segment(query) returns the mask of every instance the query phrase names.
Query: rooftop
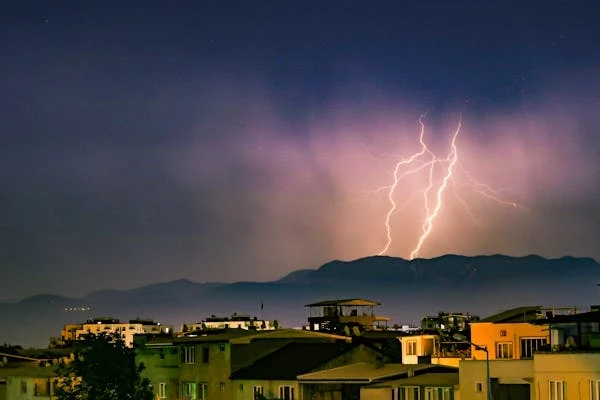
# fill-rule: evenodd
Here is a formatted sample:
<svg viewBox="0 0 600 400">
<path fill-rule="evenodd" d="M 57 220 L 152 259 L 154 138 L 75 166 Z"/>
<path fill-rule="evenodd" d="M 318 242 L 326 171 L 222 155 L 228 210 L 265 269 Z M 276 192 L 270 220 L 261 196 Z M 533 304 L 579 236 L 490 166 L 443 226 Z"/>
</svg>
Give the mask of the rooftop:
<svg viewBox="0 0 600 400">
<path fill-rule="evenodd" d="M 355 298 L 350 299 L 328 300 L 305 305 L 305 307 L 315 307 L 336 306 L 378 306 L 382 304 L 375 301 L 365 299 Z"/>
<path fill-rule="evenodd" d="M 537 319 L 536 317 L 537 311 L 541 310 L 542 306 L 523 306 L 503 311 L 499 313 L 483 318 L 480 322 L 502 323 L 521 322 L 528 322 Z"/>
<path fill-rule="evenodd" d="M 383 379 L 396 378 L 404 375 L 408 375 L 409 371 L 414 371 L 425 370 L 431 368 L 432 364 L 417 364 L 413 365 L 401 364 L 388 364 L 378 365 L 374 363 L 366 363 L 356 363 L 332 369 L 304 374 L 296 378 L 303 383 L 312 382 L 318 383 L 337 382 L 366 383 L 365 384 L 373 383 Z"/>
<path fill-rule="evenodd" d="M 42 366 L 30 366 L 8 367 L 4 367 L 0 368 L 0 378 L 15 377 L 49 378 L 57 376 L 55 369 L 55 366 L 50 366 L 46 367 Z"/>
<path fill-rule="evenodd" d="M 426 372 L 420 375 L 378 383 L 368 386 L 371 387 L 387 387 L 410 386 L 454 386 L 459 384 L 459 373 L 449 369 L 448 372 Z"/>
<path fill-rule="evenodd" d="M 331 360 L 340 356 L 356 346 L 348 343 L 288 343 L 288 344 L 258 360 L 248 366 L 233 373 L 230 379 L 251 380 L 295 380 L 297 376 L 314 370 Z"/>
</svg>

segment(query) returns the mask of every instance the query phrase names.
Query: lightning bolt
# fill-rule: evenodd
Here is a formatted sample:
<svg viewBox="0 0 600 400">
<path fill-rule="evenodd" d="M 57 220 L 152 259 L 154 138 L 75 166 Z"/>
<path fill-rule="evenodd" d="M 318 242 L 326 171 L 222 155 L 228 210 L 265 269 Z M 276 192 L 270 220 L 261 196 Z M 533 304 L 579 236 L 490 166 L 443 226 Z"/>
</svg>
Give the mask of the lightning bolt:
<svg viewBox="0 0 600 400">
<path fill-rule="evenodd" d="M 442 206 L 442 199 L 444 192 L 448 186 L 448 182 L 452 176 L 454 168 L 458 159 L 458 149 L 456 145 L 456 141 L 462 125 L 461 120 L 459 120 L 457 128 L 452 138 L 451 145 L 451 150 L 446 160 L 449 164 L 441 184 L 438 189 L 436 196 L 436 204 L 434 209 L 431 213 L 427 205 L 426 208 L 427 212 L 425 221 L 422 227 L 422 235 L 420 236 L 417 244 L 410 254 L 410 260 L 414 259 L 418 254 L 425 241 L 430 234 L 433 227 L 433 223 L 439 214 Z M 426 195 L 433 185 L 433 172 L 430 172 L 430 184 L 426 192 Z"/>
<path fill-rule="evenodd" d="M 400 176 L 398 175 L 401 168 L 406 165 L 409 165 L 426 153 L 432 154 L 428 149 L 424 141 L 425 127 L 423 120 L 426 114 L 422 114 L 419 119 L 420 130 L 419 141 L 421 146 L 420 151 L 414 154 L 407 159 L 403 159 L 396 163 L 393 173 L 393 182 L 388 191 L 388 196 L 391 206 L 386 216 L 385 223 L 387 242 L 383 249 L 380 251 L 379 256 L 387 252 L 393 240 L 391 233 L 391 219 L 397 208 L 397 204 L 394 198 L 394 193 L 401 179 L 407 175 L 416 172 L 428 165 L 424 163 L 422 166 L 406 172 Z"/>
<path fill-rule="evenodd" d="M 415 194 L 400 209 L 395 199 L 395 193 L 402 179 L 409 175 L 419 172 L 427 168 L 428 180 L 426 188 L 422 191 L 425 216 L 421 228 L 421 233 L 414 248 L 410 253 L 409 260 L 416 258 L 433 230 L 435 221 L 439 216 L 443 206 L 444 193 L 450 186 L 454 196 L 466 209 L 469 215 L 474 217 L 465 201 L 456 192 L 456 181 L 458 172 L 463 173 L 467 179 L 467 184 L 475 193 L 500 204 L 520 208 L 525 208 L 514 202 L 501 199 L 497 191 L 486 184 L 476 181 L 470 173 L 463 168 L 459 161 L 459 156 L 457 140 L 462 128 L 462 121 L 460 117 L 450 142 L 450 150 L 446 157 L 438 158 L 427 146 L 424 139 L 425 133 L 425 125 L 423 121 L 425 114 L 419 117 L 420 132 L 419 136 L 420 150 L 408 158 L 400 160 L 395 164 L 392 175 L 393 180 L 391 185 L 378 188 L 377 191 L 387 190 L 387 195 L 390 205 L 385 220 L 386 243 L 378 254 L 382 255 L 388 252 L 393 241 L 391 220 L 395 213 L 406 206 L 414 198 Z M 438 165 L 443 167 L 444 175 L 436 191 L 433 200 L 431 193 L 435 188 L 434 171 Z M 402 172 L 404 167 L 413 167 Z"/>
</svg>

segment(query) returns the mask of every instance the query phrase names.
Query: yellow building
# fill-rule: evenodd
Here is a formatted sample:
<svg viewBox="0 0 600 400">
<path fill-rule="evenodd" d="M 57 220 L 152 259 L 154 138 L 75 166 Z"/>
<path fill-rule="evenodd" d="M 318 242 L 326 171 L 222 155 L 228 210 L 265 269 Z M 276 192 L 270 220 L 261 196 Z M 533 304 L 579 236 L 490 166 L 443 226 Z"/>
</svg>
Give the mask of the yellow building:
<svg viewBox="0 0 600 400">
<path fill-rule="evenodd" d="M 481 348 L 488 348 L 490 360 L 509 360 L 532 359 L 535 351 L 548 345 L 550 337 L 547 325 L 533 323 L 546 318 L 541 307 L 521 307 L 506 311 L 486 318 L 478 322 L 470 323 L 471 335 L 470 341 L 479 347 L 472 346 L 471 351 L 472 358 L 476 360 L 486 360 L 486 354 Z"/>
<path fill-rule="evenodd" d="M 534 378 L 533 360 L 491 360 L 489 364 L 492 399 L 497 400 L 529 400 L 534 398 L 535 393 L 531 384 Z M 459 363 L 459 378 L 460 396 L 461 400 L 486 400 L 487 394 L 487 364 L 485 360 L 461 360 Z"/>
<path fill-rule="evenodd" d="M 596 400 L 600 398 L 600 353 L 586 353 L 557 352 L 553 353 L 539 353 L 534 356 L 534 383 L 535 399 L 562 400 Z"/>
</svg>

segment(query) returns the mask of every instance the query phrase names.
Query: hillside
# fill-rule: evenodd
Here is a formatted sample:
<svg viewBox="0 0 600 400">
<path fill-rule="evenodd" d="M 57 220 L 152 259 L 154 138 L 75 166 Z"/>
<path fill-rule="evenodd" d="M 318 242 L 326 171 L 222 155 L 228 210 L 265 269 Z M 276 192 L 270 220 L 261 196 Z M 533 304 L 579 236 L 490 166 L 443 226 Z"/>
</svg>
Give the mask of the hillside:
<svg viewBox="0 0 600 400">
<path fill-rule="evenodd" d="M 179 327 L 180 323 L 198 321 L 211 314 L 247 313 L 271 319 L 277 319 L 285 326 L 301 326 L 306 320 L 305 304 L 322 299 L 348 297 L 365 297 L 382 302 L 381 313 L 391 317 L 393 323 L 417 323 L 424 314 L 436 313 L 441 310 L 469 312 L 484 315 L 503 309 L 526 304 L 540 304 L 549 306 L 586 305 L 596 303 L 598 296 L 596 282 L 600 281 L 600 266 L 594 259 L 569 257 L 546 259 L 535 255 L 517 258 L 500 255 L 470 257 L 448 255 L 437 258 L 408 261 L 400 258 L 380 256 L 367 257 L 352 261 L 332 261 L 316 269 L 306 269 L 295 271 L 274 282 L 199 283 L 183 279 L 154 284 L 129 290 L 98 290 L 82 298 L 74 299 L 50 294 L 33 296 L 14 303 L 0 303 L 0 319 L 3 323 L 0 332 L 0 342 L 26 345 L 45 346 L 49 336 L 58 336 L 63 323 L 76 322 L 104 314 L 123 319 L 150 318 Z M 84 311 L 66 311 L 71 307 L 84 306 Z M 259 309 L 262 302 L 264 310 Z"/>
</svg>

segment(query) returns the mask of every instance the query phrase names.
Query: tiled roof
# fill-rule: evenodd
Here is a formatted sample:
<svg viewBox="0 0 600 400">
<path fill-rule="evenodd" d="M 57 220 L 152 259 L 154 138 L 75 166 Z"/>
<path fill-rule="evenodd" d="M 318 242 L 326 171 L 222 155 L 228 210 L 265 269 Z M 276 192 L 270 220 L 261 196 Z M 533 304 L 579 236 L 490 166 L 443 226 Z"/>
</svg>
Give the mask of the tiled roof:
<svg viewBox="0 0 600 400">
<path fill-rule="evenodd" d="M 265 380 L 295 380 L 297 376 L 314 370 L 331 360 L 343 354 L 356 346 L 345 343 L 290 343 L 260 359 L 247 367 L 233 373 L 230 379 Z"/>
<path fill-rule="evenodd" d="M 297 379 L 302 382 L 342 382 L 371 383 L 383 379 L 388 379 L 408 375 L 409 370 L 415 371 L 424 370 L 432 367 L 432 364 L 418 364 L 414 365 L 400 364 L 388 364 L 378 365 L 374 363 L 356 363 L 345 366 L 306 374 L 298 376 Z"/>
</svg>

